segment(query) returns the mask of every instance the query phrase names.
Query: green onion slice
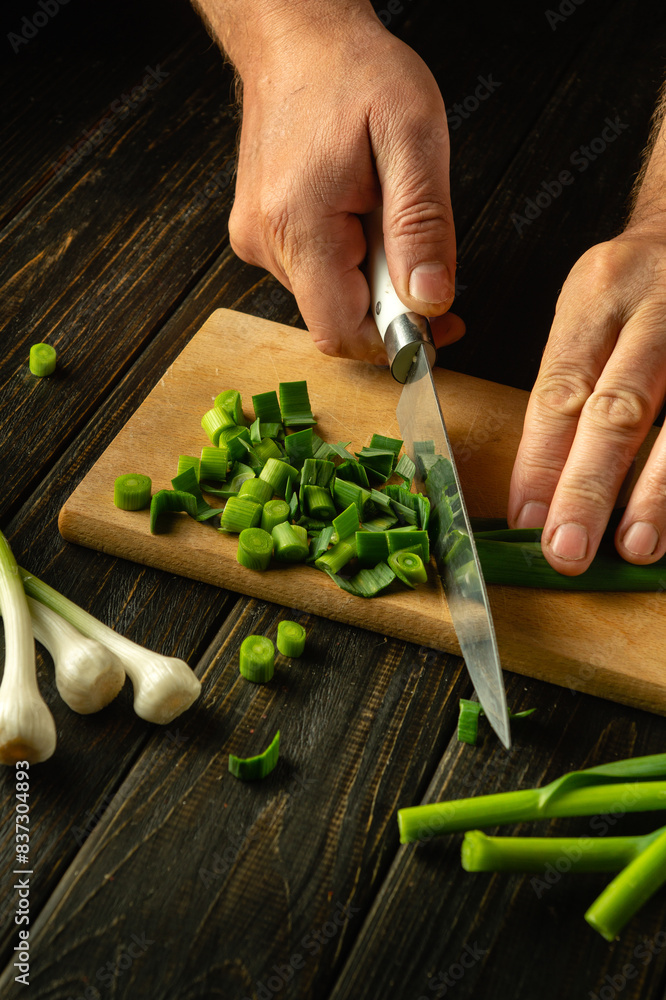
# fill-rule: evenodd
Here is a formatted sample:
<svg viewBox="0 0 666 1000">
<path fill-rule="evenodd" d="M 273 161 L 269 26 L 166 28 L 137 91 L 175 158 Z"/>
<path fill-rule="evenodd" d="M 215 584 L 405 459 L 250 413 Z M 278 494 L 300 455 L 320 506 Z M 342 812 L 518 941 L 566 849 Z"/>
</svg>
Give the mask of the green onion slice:
<svg viewBox="0 0 666 1000">
<path fill-rule="evenodd" d="M 307 531 L 296 525 L 292 525 L 287 522 L 282 522 L 273 527 L 272 532 L 275 560 L 292 563 L 302 562 L 308 557 L 308 550 Z"/>
<path fill-rule="evenodd" d="M 269 774 L 276 766 L 279 754 L 279 740 L 280 734 L 279 729 L 269 747 L 262 754 L 248 758 L 240 758 L 230 754 L 228 767 L 230 772 L 236 777 L 242 780 L 255 780 L 263 778 Z"/>
<path fill-rule="evenodd" d="M 386 563 L 380 563 L 371 569 L 362 569 L 354 576 L 349 579 L 328 571 L 329 576 L 342 589 L 353 595 L 367 598 L 373 597 L 392 583 L 395 578 L 395 574 Z"/>
<path fill-rule="evenodd" d="M 191 517 L 196 518 L 197 510 L 196 498 L 190 493 L 182 491 L 162 490 L 154 494 L 151 499 L 150 514 L 150 533 L 157 533 L 158 525 L 164 513 L 179 512 L 187 512 Z"/>
<path fill-rule="evenodd" d="M 244 528 L 239 534 L 237 554 L 238 563 L 252 570 L 265 571 L 269 566 L 273 549 L 273 539 L 271 534 L 259 527 Z"/>
<path fill-rule="evenodd" d="M 214 399 L 214 406 L 224 410 L 229 414 L 237 425 L 245 425 L 246 422 L 243 414 L 241 394 L 238 390 L 224 390 Z"/>
<path fill-rule="evenodd" d="M 30 346 L 29 359 L 29 367 L 32 374 L 39 377 L 51 375 L 55 370 L 57 357 L 55 349 L 51 345 L 44 343 L 37 343 Z"/>
<path fill-rule="evenodd" d="M 209 480 L 220 482 L 224 482 L 227 477 L 228 465 L 228 454 L 225 446 L 220 447 L 206 446 L 201 449 L 201 456 L 198 462 L 198 479 Z M 179 464 L 178 472 L 186 471 L 181 469 Z"/>
<path fill-rule="evenodd" d="M 252 634 L 246 637 L 241 644 L 239 655 L 239 668 L 242 676 L 255 683 L 265 683 L 273 677 L 274 669 L 275 648 L 273 642 L 265 636 Z"/>
<path fill-rule="evenodd" d="M 276 390 L 271 390 L 266 392 L 253 395 L 252 399 L 255 415 L 261 422 L 282 423 L 282 416 Z"/>
<path fill-rule="evenodd" d="M 123 474 L 115 479 L 114 486 L 114 505 L 123 510 L 142 510 L 150 504 L 152 484 L 150 477 L 142 474 Z"/>
<path fill-rule="evenodd" d="M 291 657 L 300 657 L 304 650 L 306 638 L 306 632 L 304 627 L 300 624 L 296 622 L 288 620 L 283 620 L 278 623 L 277 638 L 277 647 L 279 652 L 283 655 Z"/>
<path fill-rule="evenodd" d="M 481 704 L 467 699 L 460 699 L 459 706 L 459 713 L 457 735 L 458 741 L 472 745 L 476 745 L 478 736 L 478 725 L 479 717 L 482 712 Z"/>
<path fill-rule="evenodd" d="M 290 512 L 289 504 L 283 500 L 277 499 L 266 501 L 263 507 L 261 522 L 261 528 L 270 533 L 277 524 L 285 522 L 288 520 Z"/>
<path fill-rule="evenodd" d="M 427 573 L 422 559 L 420 555 L 407 549 L 402 549 L 389 555 L 388 564 L 395 574 L 395 576 L 408 586 L 413 589 L 419 584 L 427 581 Z"/>
<path fill-rule="evenodd" d="M 283 423 L 285 427 L 298 426 L 313 426 L 316 422 L 311 407 L 306 381 L 297 381 L 280 383 L 278 387 L 280 409 Z"/>
<path fill-rule="evenodd" d="M 219 530 L 224 532 L 239 533 L 247 528 L 258 527 L 260 523 L 262 507 L 251 499 L 238 496 L 228 499 L 222 511 Z"/>
<path fill-rule="evenodd" d="M 333 518 L 332 525 L 335 533 L 339 539 L 343 539 L 359 531 L 360 525 L 358 514 L 358 507 L 354 502 L 337 516 Z"/>
<path fill-rule="evenodd" d="M 263 480 L 256 478 L 244 480 L 239 490 L 238 496 L 248 498 L 263 506 L 266 502 L 271 500 L 273 494 L 270 484 Z"/>
</svg>

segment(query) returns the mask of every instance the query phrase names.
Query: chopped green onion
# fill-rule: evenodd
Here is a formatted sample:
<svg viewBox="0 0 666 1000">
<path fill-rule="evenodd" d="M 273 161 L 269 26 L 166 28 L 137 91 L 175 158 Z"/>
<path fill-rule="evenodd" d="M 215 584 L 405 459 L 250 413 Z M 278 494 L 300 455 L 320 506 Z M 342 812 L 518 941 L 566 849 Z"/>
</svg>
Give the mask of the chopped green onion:
<svg viewBox="0 0 666 1000">
<path fill-rule="evenodd" d="M 300 657 L 304 650 L 306 638 L 306 632 L 304 627 L 296 622 L 288 620 L 283 620 L 278 623 L 277 640 L 277 647 L 279 652 L 283 655 L 291 657 Z"/>
<path fill-rule="evenodd" d="M 388 539 L 385 531 L 370 531 L 364 530 L 356 532 L 355 536 L 358 560 L 361 567 L 371 567 L 382 561 L 387 562 L 389 558 Z"/>
<path fill-rule="evenodd" d="M 196 504 L 196 510 L 193 518 L 199 521 L 205 521 L 220 513 L 220 509 L 212 507 L 204 500 L 198 480 L 194 469 L 190 467 L 172 479 L 172 486 L 174 491 L 188 493 L 193 496 Z"/>
<path fill-rule="evenodd" d="M 330 488 L 334 476 L 336 472 L 335 465 L 331 461 L 314 458 L 307 458 L 303 464 L 301 472 L 301 487 L 311 485 L 319 486 L 325 488 Z"/>
<path fill-rule="evenodd" d="M 226 410 L 219 407 L 214 407 L 205 413 L 201 420 L 201 425 L 213 445 L 217 446 L 222 430 L 235 426 L 233 418 Z"/>
<path fill-rule="evenodd" d="M 261 472 L 259 478 L 267 482 L 271 485 L 273 493 L 284 499 L 288 481 L 292 481 L 298 477 L 298 470 L 294 468 L 286 462 L 273 458 L 269 458 Z"/>
<path fill-rule="evenodd" d="M 339 587 L 352 595 L 367 598 L 373 597 L 392 583 L 395 578 L 394 573 L 387 564 L 382 562 L 372 568 L 362 569 L 354 576 L 348 579 L 329 571 L 328 574 Z"/>
<path fill-rule="evenodd" d="M 314 542 L 310 553 L 307 562 L 316 562 L 317 559 L 326 552 L 333 536 L 333 530 L 332 526 L 327 526 L 314 538 Z"/>
<path fill-rule="evenodd" d="M 220 523 L 220 531 L 239 533 L 245 529 L 259 526 L 261 519 L 262 506 L 250 499 L 237 496 L 228 499 L 222 512 Z"/>
<path fill-rule="evenodd" d="M 280 734 L 279 729 L 269 747 L 262 754 L 249 758 L 240 758 L 230 754 L 228 767 L 230 772 L 236 777 L 242 780 L 253 780 L 262 779 L 272 772 L 277 763 L 279 754 L 279 740 Z"/>
<path fill-rule="evenodd" d="M 56 351 L 52 346 L 45 343 L 37 343 L 30 346 L 29 359 L 29 367 L 32 374 L 39 377 L 51 375 L 55 371 L 56 365 Z"/>
<path fill-rule="evenodd" d="M 407 549 L 401 549 L 389 555 L 388 564 L 395 574 L 398 579 L 413 589 L 416 585 L 427 581 L 427 573 L 422 559 L 420 555 Z"/>
<path fill-rule="evenodd" d="M 185 471 L 189 468 L 195 469 L 194 470 L 198 480 L 200 477 L 200 459 L 195 456 L 180 455 L 178 459 L 177 470 L 177 475 Z"/>
<path fill-rule="evenodd" d="M 226 447 L 222 447 L 206 446 L 201 449 L 201 456 L 198 465 L 198 476 L 199 480 L 211 480 L 215 482 L 223 482 L 227 479 L 228 463 L 228 455 Z M 178 472 L 186 471 L 181 469 L 179 464 Z"/>
<path fill-rule="evenodd" d="M 252 399 L 255 415 L 261 422 L 282 423 L 282 416 L 276 390 L 271 390 L 266 392 L 253 395 Z"/>
<path fill-rule="evenodd" d="M 250 426 L 250 440 L 253 447 L 260 443 L 262 438 L 261 435 L 260 419 L 257 417 Z"/>
<path fill-rule="evenodd" d="M 250 499 L 258 503 L 263 506 L 266 502 L 271 500 L 273 494 L 270 484 L 265 481 L 258 478 L 244 480 L 239 490 L 238 496 Z"/>
<path fill-rule="evenodd" d="M 150 504 L 152 484 L 150 477 L 142 474 L 123 474 L 115 479 L 114 486 L 114 503 L 116 507 L 125 510 L 142 510 Z"/>
<path fill-rule="evenodd" d="M 404 480 L 408 487 L 410 486 L 415 475 L 416 471 L 416 466 L 409 456 L 405 454 L 399 460 L 394 469 L 394 474 L 398 476 Z"/>
<path fill-rule="evenodd" d="M 356 556 L 356 541 L 355 536 L 350 536 L 339 541 L 330 549 L 318 558 L 315 562 L 316 567 L 329 573 L 337 574 L 348 562 Z"/>
<path fill-rule="evenodd" d="M 430 561 L 430 555 L 428 534 L 426 530 L 398 529 L 394 529 L 387 532 L 389 552 L 391 554 L 405 548 L 413 548 L 418 547 L 422 558 L 425 564 Z"/>
<path fill-rule="evenodd" d="M 362 527 L 364 531 L 375 533 L 383 533 L 389 530 L 395 526 L 397 522 L 397 517 L 390 515 L 381 515 L 363 521 Z M 388 543 L 387 546 L 387 554 L 386 558 L 388 558 Z"/>
<path fill-rule="evenodd" d="M 404 442 L 400 439 L 392 438 L 377 434 L 373 434 L 370 443 L 370 449 L 377 450 L 388 451 L 392 452 L 396 461 Z"/>
<path fill-rule="evenodd" d="M 467 699 L 460 699 L 459 706 L 459 712 L 457 736 L 458 741 L 472 745 L 476 745 L 478 734 L 478 727 L 479 717 L 482 712 L 481 704 Z"/>
<path fill-rule="evenodd" d="M 238 461 L 244 459 L 251 448 L 249 428 L 242 426 L 233 425 L 221 429 L 217 442 L 212 442 L 221 446 L 225 446 L 228 454 L 229 461 Z"/>
<path fill-rule="evenodd" d="M 264 504 L 262 513 L 261 524 L 262 529 L 270 533 L 275 526 L 288 520 L 290 512 L 289 504 L 282 500 L 281 499 L 270 500 Z"/>
<path fill-rule="evenodd" d="M 150 533 L 157 533 L 158 524 L 164 513 L 179 512 L 187 512 L 191 517 L 196 518 L 197 512 L 197 503 L 195 498 L 190 492 L 167 490 L 160 490 L 151 497 L 150 518 Z"/>
<path fill-rule="evenodd" d="M 330 520 L 335 517 L 336 511 L 335 505 L 329 490 L 319 486 L 308 485 L 301 488 L 301 502 L 304 502 L 306 510 L 311 517 L 315 517 L 325 521 Z"/>
<path fill-rule="evenodd" d="M 273 642 L 265 636 L 252 634 L 246 637 L 241 644 L 239 654 L 239 668 L 242 676 L 255 683 L 265 683 L 273 677 L 274 669 L 275 648 Z"/>
<path fill-rule="evenodd" d="M 360 522 L 373 513 L 376 508 L 371 498 L 370 492 L 352 482 L 340 480 L 336 477 L 333 484 L 333 497 L 337 508 L 341 511 L 346 509 L 351 503 L 355 503 L 358 508 Z"/>
<path fill-rule="evenodd" d="M 237 562 L 249 569 L 263 571 L 268 569 L 273 549 L 273 539 L 271 534 L 259 527 L 244 528 L 239 534 L 237 554 Z"/>
<path fill-rule="evenodd" d="M 392 471 L 395 455 L 390 451 L 368 448 L 363 448 L 357 455 L 358 460 L 366 470 L 370 482 L 381 483 L 385 482 L 390 476 Z"/>
<path fill-rule="evenodd" d="M 354 502 L 337 516 L 333 518 L 332 527 L 338 539 L 343 539 L 359 531 L 360 525 L 358 514 L 358 509 Z"/>
<path fill-rule="evenodd" d="M 224 390 L 214 399 L 214 406 L 224 410 L 229 413 L 233 420 L 238 425 L 244 425 L 246 422 L 243 413 L 241 395 L 239 391 L 235 390 Z"/>
<path fill-rule="evenodd" d="M 303 562 L 308 554 L 307 532 L 296 525 L 291 525 L 285 521 L 274 526 L 271 533 L 273 538 L 275 560 L 292 563 Z"/>
<path fill-rule="evenodd" d="M 279 397 L 279 404 L 284 427 L 314 425 L 316 421 L 312 413 L 307 386 L 307 381 L 297 381 L 280 383 L 278 387 Z"/>
<path fill-rule="evenodd" d="M 349 459 L 341 463 L 336 470 L 336 477 L 343 480 L 353 482 L 367 490 L 370 488 L 367 472 L 362 464 L 354 459 Z"/>
<path fill-rule="evenodd" d="M 312 459 L 313 455 L 312 427 L 289 434 L 285 437 L 284 443 L 286 454 L 290 464 L 298 468 L 302 466 L 306 459 Z"/>
<path fill-rule="evenodd" d="M 207 483 L 200 484 L 204 490 L 212 495 L 227 499 L 237 495 L 242 485 L 246 480 L 255 478 L 255 473 L 250 467 L 239 463 L 235 463 L 232 467 L 232 479 L 221 486 L 217 486 Z"/>
<path fill-rule="evenodd" d="M 283 453 L 275 442 L 271 437 L 263 437 L 259 443 L 254 445 L 253 450 L 263 467 L 270 458 L 279 459 L 283 458 Z"/>
</svg>

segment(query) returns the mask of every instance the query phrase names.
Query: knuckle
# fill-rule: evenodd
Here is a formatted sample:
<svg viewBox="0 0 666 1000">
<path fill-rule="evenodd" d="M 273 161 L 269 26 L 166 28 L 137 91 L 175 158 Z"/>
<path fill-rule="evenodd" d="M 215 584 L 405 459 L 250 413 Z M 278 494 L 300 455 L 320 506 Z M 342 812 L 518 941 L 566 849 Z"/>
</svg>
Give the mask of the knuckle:
<svg viewBox="0 0 666 1000">
<path fill-rule="evenodd" d="M 246 212 L 238 207 L 235 203 L 231 211 L 228 222 L 228 232 L 230 245 L 233 251 L 240 259 L 252 264 L 258 263 L 254 251 L 254 242 L 251 237 L 252 223 Z"/>
<path fill-rule="evenodd" d="M 631 251 L 621 242 L 611 240 L 596 245 L 592 247 L 582 255 L 574 270 L 583 278 L 595 295 L 606 295 L 615 297 L 615 293 L 620 282 L 626 273 L 627 265 L 631 260 Z"/>
<path fill-rule="evenodd" d="M 591 423 L 604 428 L 610 428 L 622 431 L 639 431 L 651 423 L 652 415 L 652 407 L 648 399 L 640 391 L 617 388 L 605 388 L 593 392 L 586 401 L 584 408 L 584 415 Z"/>
<path fill-rule="evenodd" d="M 533 391 L 537 405 L 541 408 L 558 416 L 571 417 L 578 417 L 582 411 L 584 406 L 594 389 L 590 379 L 583 374 L 570 371 L 562 372 L 554 370 L 544 372 L 538 381 Z"/>
<path fill-rule="evenodd" d="M 329 333 L 312 333 L 312 338 L 316 346 L 321 353 L 329 357 L 338 358 L 343 356 L 341 339 Z"/>
</svg>

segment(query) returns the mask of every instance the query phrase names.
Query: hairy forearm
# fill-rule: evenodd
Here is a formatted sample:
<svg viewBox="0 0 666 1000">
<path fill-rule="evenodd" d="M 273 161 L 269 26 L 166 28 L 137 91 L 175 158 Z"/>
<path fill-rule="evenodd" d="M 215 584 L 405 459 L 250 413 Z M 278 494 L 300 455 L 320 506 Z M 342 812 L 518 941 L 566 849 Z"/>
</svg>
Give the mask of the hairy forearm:
<svg viewBox="0 0 666 1000">
<path fill-rule="evenodd" d="M 192 0 L 210 35 L 225 52 L 243 79 L 250 69 L 261 64 L 262 54 L 268 45 L 272 49 L 296 34 L 314 30 L 330 37 L 341 31 L 349 32 L 357 21 L 378 21 L 370 0 Z"/>
<path fill-rule="evenodd" d="M 653 115 L 649 139 L 643 157 L 643 161 L 631 195 L 628 229 L 640 225 L 656 223 L 666 229 L 666 83 L 664 83 Z"/>
</svg>

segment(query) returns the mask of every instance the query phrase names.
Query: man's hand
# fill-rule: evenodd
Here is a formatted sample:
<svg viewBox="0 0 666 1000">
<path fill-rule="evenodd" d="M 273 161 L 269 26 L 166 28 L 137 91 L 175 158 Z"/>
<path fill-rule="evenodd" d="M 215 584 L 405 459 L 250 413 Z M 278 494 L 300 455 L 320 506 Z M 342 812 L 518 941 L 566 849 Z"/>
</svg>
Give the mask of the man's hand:
<svg viewBox="0 0 666 1000">
<path fill-rule="evenodd" d="M 552 329 L 528 406 L 522 438 L 512 476 L 508 516 L 511 527 L 543 527 L 542 544 L 544 554 L 553 567 L 567 576 L 582 573 L 592 561 L 627 472 L 663 404 L 666 392 L 666 207 L 664 200 L 666 172 L 666 135 L 663 128 L 657 137 L 630 222 L 624 233 L 587 251 L 571 270 L 559 297 Z M 617 551 L 629 562 L 643 564 L 654 562 L 666 553 L 666 431 L 661 432 L 634 489 L 615 536 Z"/>
<path fill-rule="evenodd" d="M 326 354 L 387 363 L 377 328 L 368 314 L 369 290 L 360 266 L 367 252 L 360 217 L 383 203 L 386 252 L 391 276 L 401 300 L 413 310 L 438 319 L 431 324 L 437 345 L 453 342 L 465 331 L 460 318 L 444 314 L 454 298 L 455 239 L 448 180 L 449 144 L 445 107 L 434 78 L 417 54 L 385 29 L 366 0 L 297 4 L 290 0 L 271 0 L 259 5 L 236 0 L 199 0 L 199 5 L 239 71 L 243 86 L 243 116 L 235 200 L 229 221 L 230 242 L 238 257 L 267 269 L 293 293 L 315 343 Z M 233 14 L 246 11 L 242 29 L 234 30 Z M 223 11 L 228 16 L 224 24 L 215 23 Z"/>
</svg>

